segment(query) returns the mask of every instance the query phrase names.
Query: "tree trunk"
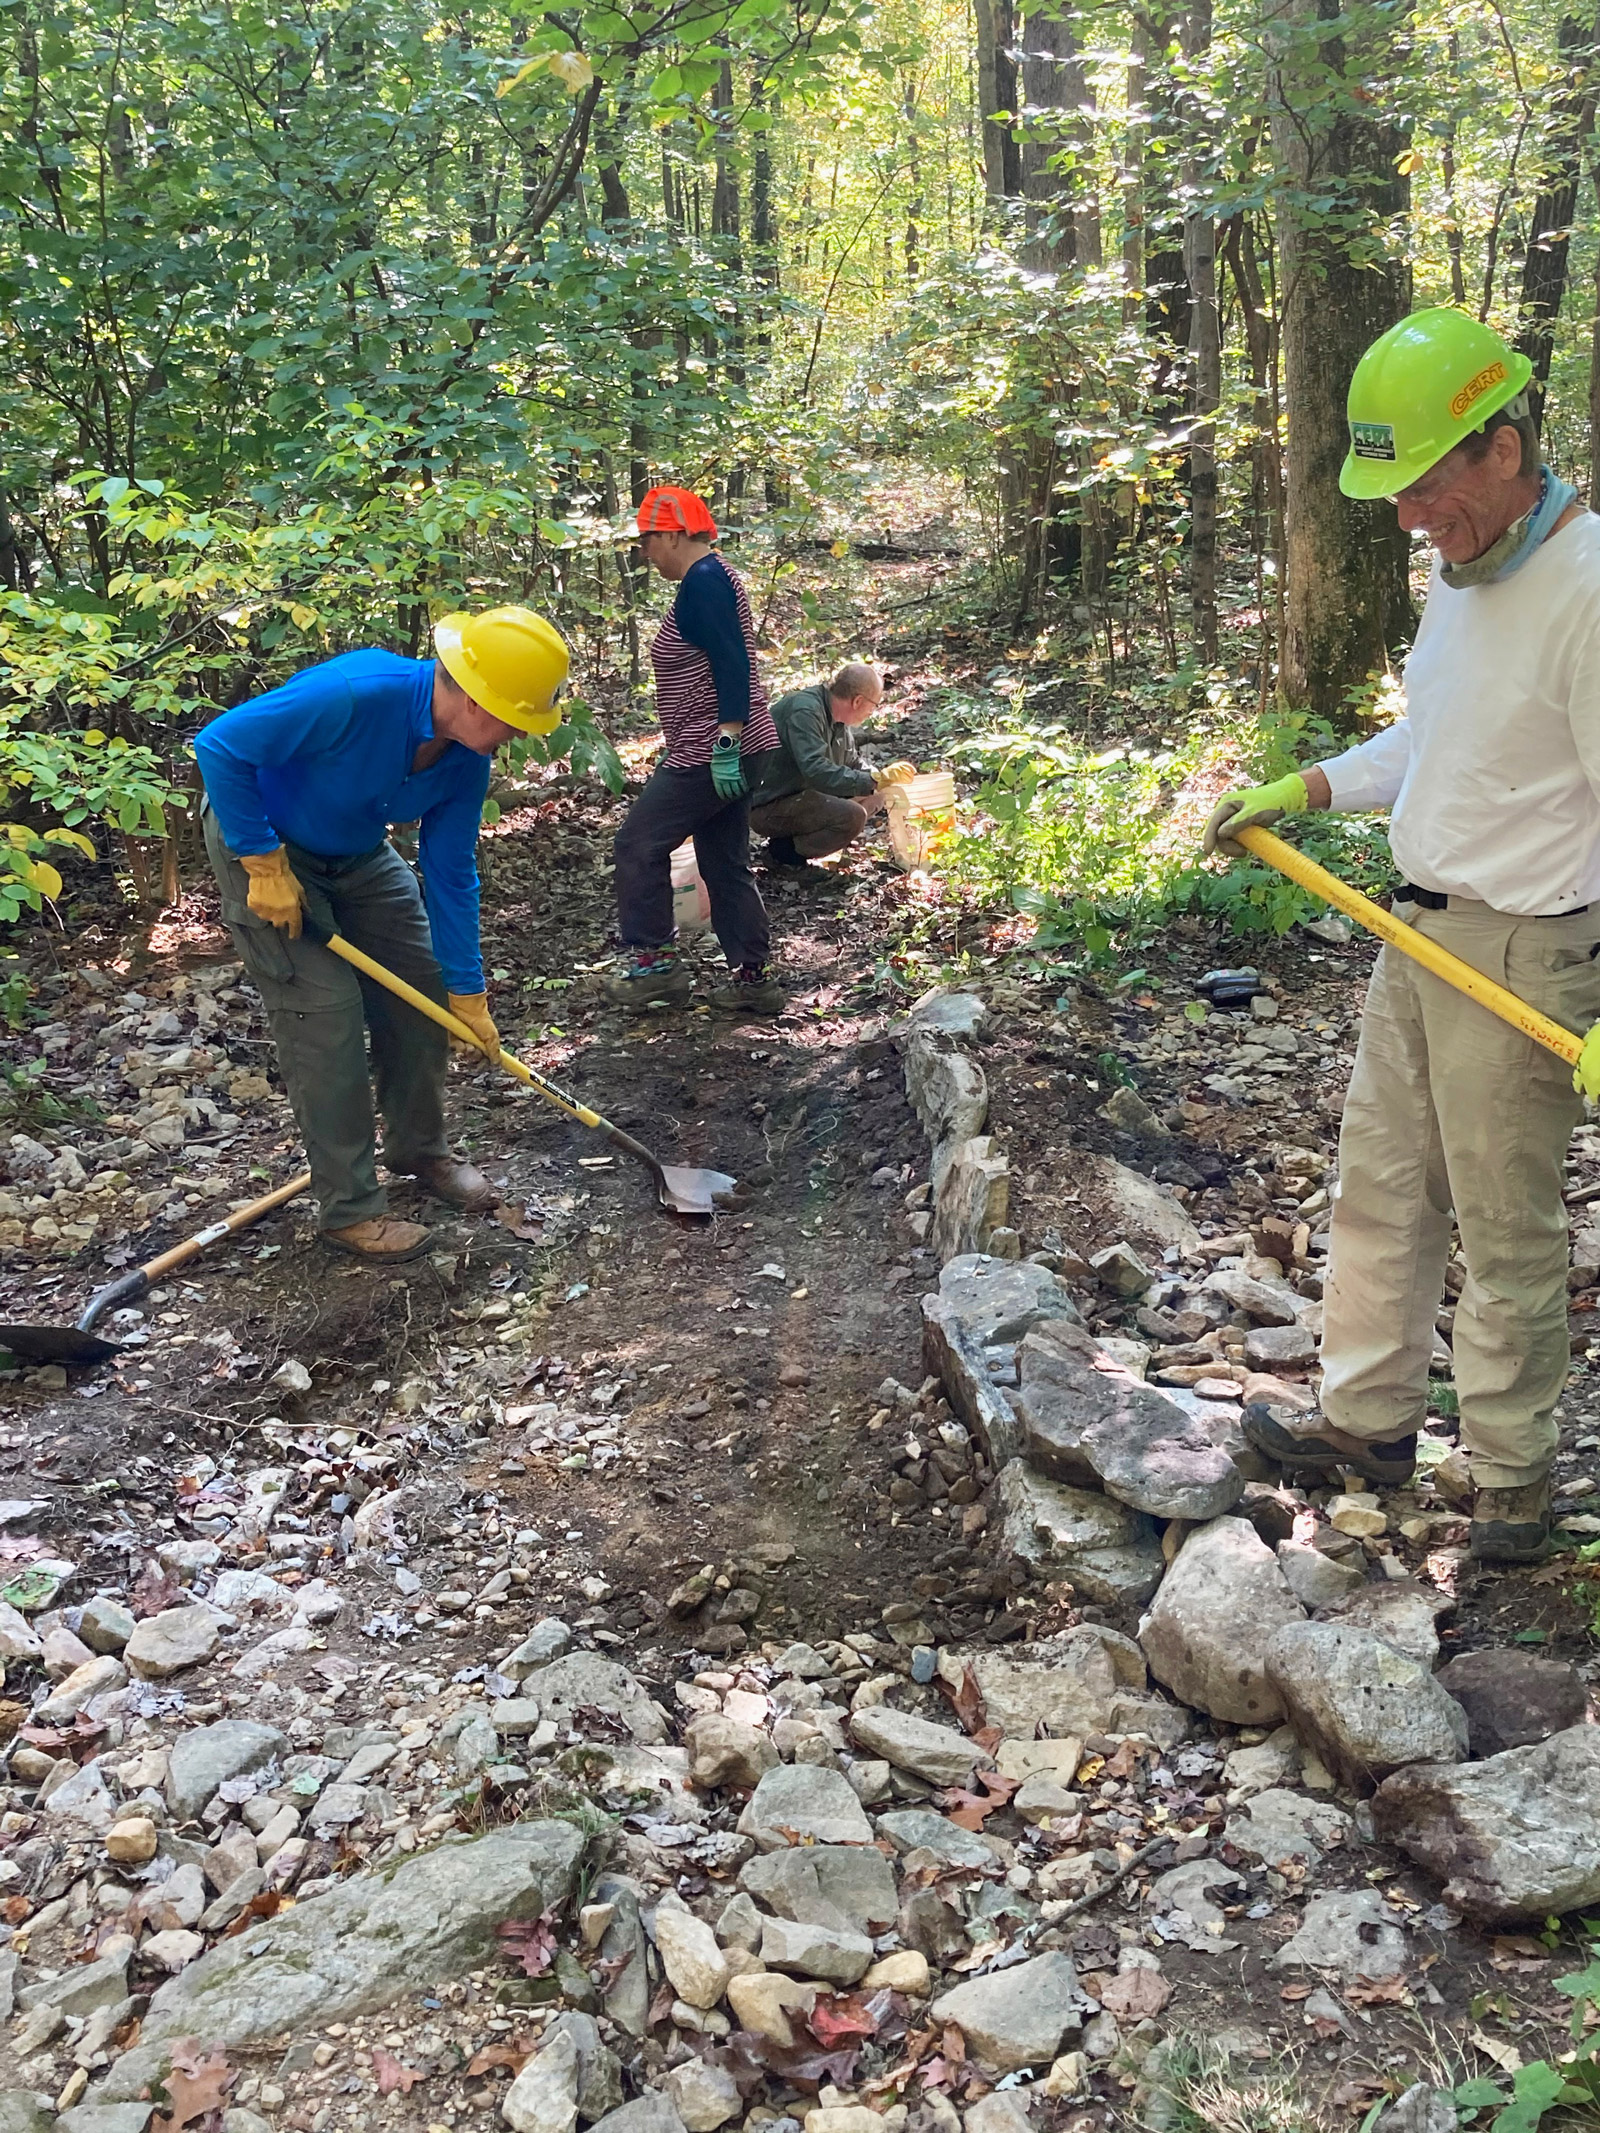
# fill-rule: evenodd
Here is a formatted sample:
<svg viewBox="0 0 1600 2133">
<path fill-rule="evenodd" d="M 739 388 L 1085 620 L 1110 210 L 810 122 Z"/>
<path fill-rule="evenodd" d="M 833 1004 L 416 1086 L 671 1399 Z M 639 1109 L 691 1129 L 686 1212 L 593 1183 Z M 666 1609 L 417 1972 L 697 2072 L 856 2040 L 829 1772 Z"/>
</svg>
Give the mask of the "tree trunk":
<svg viewBox="0 0 1600 2133">
<path fill-rule="evenodd" d="M 1273 129 L 1278 162 L 1293 187 L 1280 218 L 1282 337 L 1288 418 L 1286 559 L 1288 604 L 1280 688 L 1287 700 L 1348 728 L 1351 692 L 1361 687 L 1409 633 L 1413 619 L 1408 583 L 1409 544 L 1391 507 L 1347 500 L 1337 484 L 1347 439 L 1346 396 L 1360 354 L 1409 310 L 1409 274 L 1403 260 L 1385 252 L 1385 238 L 1409 205 L 1409 186 L 1396 172 L 1404 135 L 1373 102 L 1369 84 L 1396 80 L 1399 71 L 1393 27 L 1372 26 L 1359 43 L 1345 40 L 1338 0 L 1293 0 L 1278 20 Z"/>
<path fill-rule="evenodd" d="M 1012 47 L 1014 34 L 1011 0 L 974 0 L 977 54 L 978 89 L 986 192 L 992 204 L 1016 197 L 1022 192 L 1020 150 L 1012 121 L 1017 108 L 1017 71 Z"/>
<path fill-rule="evenodd" d="M 1549 378 L 1555 327 L 1566 287 L 1569 243 L 1579 180 L 1581 140 L 1593 129 L 1594 106 L 1590 83 L 1596 28 L 1563 16 L 1556 39 L 1564 86 L 1551 102 L 1539 191 L 1533 207 L 1522 277 L 1517 348 L 1531 359 L 1536 385 L 1535 420 L 1543 424 L 1543 389 Z"/>
<path fill-rule="evenodd" d="M 1201 211 L 1186 213 L 1184 231 L 1186 275 L 1190 296 L 1190 356 L 1191 608 L 1196 648 L 1203 661 L 1213 663 L 1219 654 L 1216 595 L 1217 471 L 1214 417 L 1221 398 L 1221 326 L 1218 306 L 1216 223 L 1206 208 L 1203 159 L 1191 152 L 1183 157 L 1181 181 L 1185 202 L 1198 203 Z M 1191 62 L 1209 49 L 1212 33 L 1212 0 L 1194 0 L 1183 29 L 1184 56 Z M 1191 113 L 1190 139 L 1202 137 L 1198 111 Z"/>
<path fill-rule="evenodd" d="M 1088 87 L 1071 20 L 1059 12 L 1036 11 L 1025 22 L 1020 77 L 1025 115 L 1021 151 L 1023 191 L 1028 203 L 1025 257 L 1035 268 L 1056 269 L 1072 264 L 1099 265 L 1101 256 L 1098 205 L 1078 169 L 1062 172 L 1057 165 L 1065 150 L 1089 148 Z"/>
</svg>

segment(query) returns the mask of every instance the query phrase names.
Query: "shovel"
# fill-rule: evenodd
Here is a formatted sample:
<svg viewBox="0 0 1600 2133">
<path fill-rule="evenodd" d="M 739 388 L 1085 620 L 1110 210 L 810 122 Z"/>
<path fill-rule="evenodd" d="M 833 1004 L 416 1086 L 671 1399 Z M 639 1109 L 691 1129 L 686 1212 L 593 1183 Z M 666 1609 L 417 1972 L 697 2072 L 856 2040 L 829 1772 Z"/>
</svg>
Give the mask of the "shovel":
<svg viewBox="0 0 1600 2133">
<path fill-rule="evenodd" d="M 103 1361 L 121 1352 L 120 1346 L 93 1333 L 94 1322 L 108 1308 L 142 1298 L 157 1281 L 226 1235 L 249 1226 L 305 1191 L 312 1182 L 308 1171 L 120 1277 L 94 1294 L 74 1327 L 0 1324 L 0 1349 L 34 1361 L 85 1364 Z"/>
<path fill-rule="evenodd" d="M 592 1109 L 578 1102 L 503 1049 L 497 1063 L 580 1124 L 599 1132 L 650 1171 L 659 1204 L 668 1211 L 696 1222 L 709 1222 L 719 1207 L 730 1204 L 737 1187 L 735 1178 L 714 1169 L 663 1164 L 647 1147 Z M 481 1052 L 483 1047 L 467 1025 L 343 938 L 318 924 L 308 912 L 303 919 L 304 933 L 454 1035 L 460 1041 Z"/>
<path fill-rule="evenodd" d="M 1257 826 L 1231 833 L 1232 839 L 1319 898 L 1335 906 L 1390 945 L 1417 962 L 1568 1063 L 1576 1066 L 1582 1047 L 1582 1039 L 1343 882 L 1271 832 Z"/>
</svg>

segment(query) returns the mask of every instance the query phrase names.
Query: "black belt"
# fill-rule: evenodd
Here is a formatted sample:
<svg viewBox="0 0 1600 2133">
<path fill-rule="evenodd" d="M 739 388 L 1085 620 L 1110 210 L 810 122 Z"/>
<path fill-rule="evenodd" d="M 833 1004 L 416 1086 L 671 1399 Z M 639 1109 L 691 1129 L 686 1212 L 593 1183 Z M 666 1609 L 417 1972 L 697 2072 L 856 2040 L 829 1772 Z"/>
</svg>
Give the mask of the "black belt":
<svg viewBox="0 0 1600 2133">
<path fill-rule="evenodd" d="M 1448 908 L 1450 899 L 1449 895 L 1402 882 L 1394 892 L 1394 900 L 1408 902 L 1430 911 L 1442 911 Z M 1590 907 L 1587 903 L 1556 913 L 1529 915 L 1536 917 L 1562 918 L 1585 913 Z"/>
</svg>

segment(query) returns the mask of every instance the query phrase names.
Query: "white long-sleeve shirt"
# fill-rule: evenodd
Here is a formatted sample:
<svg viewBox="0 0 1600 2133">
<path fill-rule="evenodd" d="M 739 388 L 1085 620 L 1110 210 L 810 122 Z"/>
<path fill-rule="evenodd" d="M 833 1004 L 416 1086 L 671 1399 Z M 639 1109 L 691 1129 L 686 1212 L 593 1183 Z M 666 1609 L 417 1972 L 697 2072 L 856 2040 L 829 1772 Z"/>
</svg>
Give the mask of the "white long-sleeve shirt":
<svg viewBox="0 0 1600 2133">
<path fill-rule="evenodd" d="M 1460 590 L 1442 584 L 1436 562 L 1418 634 L 1405 668 L 1406 716 L 1323 765 L 1336 810 L 1391 809 L 1390 848 L 1405 879 L 1424 889 L 1468 897 L 1513 915 L 1551 914 L 1600 901 L 1600 517 L 1587 512 L 1550 537 L 1523 569 L 1502 582 Z"/>
</svg>

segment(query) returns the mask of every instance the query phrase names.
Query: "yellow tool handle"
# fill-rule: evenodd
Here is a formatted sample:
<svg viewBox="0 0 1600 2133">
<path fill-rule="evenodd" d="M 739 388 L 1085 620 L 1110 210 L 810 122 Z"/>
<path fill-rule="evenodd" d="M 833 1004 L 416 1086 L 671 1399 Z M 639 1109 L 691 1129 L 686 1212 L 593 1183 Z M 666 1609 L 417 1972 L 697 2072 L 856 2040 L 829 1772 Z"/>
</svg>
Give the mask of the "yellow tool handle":
<svg viewBox="0 0 1600 2133">
<path fill-rule="evenodd" d="M 312 1176 L 306 1171 L 270 1193 L 238 1209 L 142 1266 L 139 1271 L 151 1282 L 188 1261 L 223 1236 L 249 1226 L 273 1210 L 287 1203 L 309 1188 Z"/>
<path fill-rule="evenodd" d="M 335 933 L 325 938 L 319 933 L 314 936 L 336 954 L 481 1054 L 483 1047 L 471 1027 Z M 604 1129 L 608 1123 L 598 1113 L 575 1102 L 502 1048 L 498 1063 L 586 1127 Z"/>
<path fill-rule="evenodd" d="M 1581 1038 L 1361 894 L 1265 828 L 1249 827 L 1229 834 L 1232 839 L 1318 897 L 1342 910 L 1358 923 L 1569 1063 L 1576 1065 L 1582 1048 Z"/>
</svg>

